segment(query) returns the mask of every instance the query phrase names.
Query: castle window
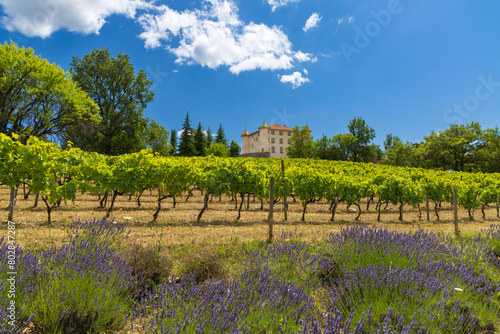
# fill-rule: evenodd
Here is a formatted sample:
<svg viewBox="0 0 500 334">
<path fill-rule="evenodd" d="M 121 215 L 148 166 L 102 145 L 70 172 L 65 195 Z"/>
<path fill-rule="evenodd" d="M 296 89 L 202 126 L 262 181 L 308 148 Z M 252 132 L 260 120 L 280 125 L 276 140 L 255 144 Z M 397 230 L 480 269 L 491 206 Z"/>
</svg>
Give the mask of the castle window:
<svg viewBox="0 0 500 334">
<path fill-rule="evenodd" d="M 271 135 L 274 135 L 275 134 L 273 129 L 271 132 Z"/>
<path fill-rule="evenodd" d="M 271 148 L 271 152 L 274 153 L 275 153 L 275 148 L 273 145 Z"/>
<path fill-rule="evenodd" d="M 291 136 L 291 132 L 289 130 L 288 135 L 289 136 Z"/>
<path fill-rule="evenodd" d="M 283 132 L 281 131 L 278 133 L 281 135 L 283 135 Z"/>
<path fill-rule="evenodd" d="M 282 144 L 283 144 L 283 138 L 280 138 L 279 143 Z"/>
<path fill-rule="evenodd" d="M 290 139 L 288 139 L 288 144 L 290 144 Z"/>
<path fill-rule="evenodd" d="M 280 147 L 280 153 L 284 153 L 283 147 Z"/>
<path fill-rule="evenodd" d="M 275 143 L 275 138 L 271 138 L 271 143 Z"/>
</svg>

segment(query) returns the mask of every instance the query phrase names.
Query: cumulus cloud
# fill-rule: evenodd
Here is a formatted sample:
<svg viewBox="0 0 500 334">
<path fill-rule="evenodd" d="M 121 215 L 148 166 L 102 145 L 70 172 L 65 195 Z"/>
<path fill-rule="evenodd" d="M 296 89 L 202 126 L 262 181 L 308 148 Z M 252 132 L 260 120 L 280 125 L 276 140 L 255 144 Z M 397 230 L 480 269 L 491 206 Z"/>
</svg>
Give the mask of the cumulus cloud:
<svg viewBox="0 0 500 334">
<path fill-rule="evenodd" d="M 291 3 L 297 3 L 301 0 L 267 0 L 268 3 L 271 7 L 272 12 L 273 12 L 279 7 L 285 6 Z"/>
<path fill-rule="evenodd" d="M 301 72 L 297 71 L 290 75 L 282 75 L 280 79 L 281 83 L 290 83 L 292 84 L 292 88 L 295 89 L 301 86 L 301 85 L 310 81 L 307 77 L 303 77 Z"/>
<path fill-rule="evenodd" d="M 100 28 L 106 23 L 106 17 L 115 14 L 125 15 L 129 17 L 134 17 L 137 9 L 150 7 L 151 5 L 144 0 L 21 0 L 0 0 L 4 16 L 1 17 L 1 22 L 4 28 L 11 32 L 16 31 L 30 37 L 40 37 L 45 38 L 50 36 L 54 32 L 62 29 L 85 34 L 99 33 Z"/>
<path fill-rule="evenodd" d="M 292 50 L 292 45 L 285 33 L 275 26 L 270 27 L 266 25 L 251 22 L 247 25 L 241 21 L 238 15 L 238 9 L 232 1 L 224 0 L 209 0 L 204 8 L 179 12 L 164 5 L 157 6 L 154 13 L 149 13 L 141 15 L 138 20 L 144 31 L 139 35 L 145 42 L 146 47 L 154 48 L 162 46 L 177 57 L 176 63 L 185 64 L 197 64 L 214 69 L 223 66 L 228 67 L 231 73 L 238 74 L 242 72 L 258 69 L 267 70 L 290 69 L 297 63 L 317 60 L 311 54 Z"/>
<path fill-rule="evenodd" d="M 318 26 L 318 24 L 321 20 L 323 18 L 319 16 L 319 13 L 313 13 L 308 19 L 306 22 L 304 28 L 303 26 L 303 31 L 306 32 L 311 29 Z"/>
</svg>

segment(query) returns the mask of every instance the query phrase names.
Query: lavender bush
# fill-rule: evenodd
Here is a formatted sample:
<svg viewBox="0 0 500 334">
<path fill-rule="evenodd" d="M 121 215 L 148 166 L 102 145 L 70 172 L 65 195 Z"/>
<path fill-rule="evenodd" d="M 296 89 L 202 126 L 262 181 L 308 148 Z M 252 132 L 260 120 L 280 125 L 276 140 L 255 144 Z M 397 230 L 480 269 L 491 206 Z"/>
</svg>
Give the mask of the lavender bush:
<svg viewBox="0 0 500 334">
<path fill-rule="evenodd" d="M 16 284 L 16 304 L 21 311 L 18 316 L 18 328 L 8 328 L 2 318 L 3 332 L 15 332 L 31 321 L 34 333 L 76 333 L 101 332 L 120 329 L 124 326 L 126 317 L 131 308 L 131 299 L 136 292 L 130 288 L 137 278 L 131 274 L 131 269 L 126 266 L 124 260 L 116 255 L 114 244 L 124 236 L 124 227 L 111 221 L 94 220 L 75 224 L 70 243 L 61 247 L 53 247 L 38 254 L 26 252 L 19 248 L 17 254 L 18 280 Z M 5 284 L 7 265 L 1 265 L 0 284 Z M 2 240 L 0 253 L 6 247 Z"/>
<path fill-rule="evenodd" d="M 272 245 L 261 243 L 242 244 L 240 254 L 234 248 L 217 249 L 218 259 L 241 263 L 242 270 L 233 270 L 219 279 L 203 280 L 193 274 L 146 284 L 149 289 L 141 289 L 140 272 L 135 275 L 122 256 L 126 238 L 124 226 L 107 220 L 95 220 L 76 224 L 72 227 L 70 244 L 34 254 L 17 248 L 18 272 L 16 286 L 17 328 L 9 327 L 6 316 L 7 266 L 3 262 L 0 271 L 0 333 L 18 333 L 29 325 L 35 333 L 58 333 L 117 332 L 129 327 L 134 331 L 153 333 L 410 333 L 493 333 L 500 311 L 500 290 L 497 277 L 500 273 L 500 226 L 492 226 L 475 239 L 453 239 L 420 230 L 414 233 L 398 233 L 375 227 L 353 226 L 309 244 L 288 234 Z M 5 241 L 0 240 L 0 261 L 6 262 L 7 247 Z"/>
</svg>

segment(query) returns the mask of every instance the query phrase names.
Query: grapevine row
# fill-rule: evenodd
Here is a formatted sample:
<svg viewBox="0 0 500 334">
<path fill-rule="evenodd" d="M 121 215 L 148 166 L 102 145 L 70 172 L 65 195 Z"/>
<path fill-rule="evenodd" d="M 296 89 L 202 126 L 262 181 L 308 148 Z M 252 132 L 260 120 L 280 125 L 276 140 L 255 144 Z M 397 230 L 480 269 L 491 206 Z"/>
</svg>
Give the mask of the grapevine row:
<svg viewBox="0 0 500 334">
<path fill-rule="evenodd" d="M 0 134 L 0 183 L 11 188 L 11 200 L 9 220 L 12 220 L 18 186 L 25 182 L 33 192 L 39 192 L 46 206 L 49 222 L 51 212 L 56 204 L 62 201 L 75 201 L 77 193 L 110 194 L 111 201 L 107 214 L 111 213 L 116 196 L 122 194 L 134 194 L 140 196 L 144 190 L 154 188 L 158 190 L 158 200 L 153 219 L 156 220 L 161 210 L 162 201 L 168 198 L 177 198 L 196 187 L 204 194 L 204 204 L 198 216 L 200 220 L 211 196 L 229 195 L 241 199 L 238 214 L 239 219 L 244 196 L 252 195 L 263 201 L 269 201 L 269 178 L 274 177 L 274 195 L 277 199 L 294 196 L 302 203 L 304 220 L 308 204 L 323 200 L 329 201 L 333 221 L 339 203 L 357 206 L 360 215 L 362 211 L 358 201 L 368 197 L 368 207 L 373 199 L 377 197 L 376 206 L 380 216 L 381 207 L 390 203 L 399 207 L 401 221 L 403 217 L 404 206 L 420 207 L 426 200 L 426 195 L 434 204 L 435 212 L 440 202 L 452 202 L 452 188 L 458 189 L 458 204 L 469 212 L 469 218 L 473 219 L 474 210 L 481 208 L 484 216 L 484 206 L 496 203 L 498 213 L 498 204 L 500 197 L 500 174 L 453 172 L 387 166 L 371 164 L 305 159 L 287 159 L 284 174 L 281 165 L 281 161 L 276 159 L 200 157 L 189 158 L 156 156 L 149 149 L 136 153 L 111 157 L 83 151 L 77 148 L 60 149 L 58 145 L 32 138 L 24 145 L 4 134 Z"/>
</svg>

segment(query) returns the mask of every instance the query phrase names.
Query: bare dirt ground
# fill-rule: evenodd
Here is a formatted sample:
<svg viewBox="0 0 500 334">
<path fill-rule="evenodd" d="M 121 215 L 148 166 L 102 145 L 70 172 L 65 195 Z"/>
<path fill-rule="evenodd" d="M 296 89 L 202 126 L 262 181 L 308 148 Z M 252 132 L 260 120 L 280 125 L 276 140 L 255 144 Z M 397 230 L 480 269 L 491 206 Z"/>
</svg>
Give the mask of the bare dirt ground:
<svg viewBox="0 0 500 334">
<path fill-rule="evenodd" d="M 172 199 L 163 200 L 162 209 L 156 222 L 151 221 L 157 205 L 157 193 L 146 190 L 141 198 L 141 208 L 137 204 L 136 197 L 118 196 L 111 216 L 117 221 L 125 224 L 131 231 L 130 237 L 132 241 L 144 245 L 162 243 L 166 245 L 228 241 L 237 239 L 241 241 L 266 240 L 268 233 L 268 225 L 267 221 L 269 205 L 265 202 L 262 211 L 260 200 L 251 198 L 247 209 L 245 200 L 240 221 L 236 220 L 238 212 L 231 197 L 213 198 L 200 222 L 195 221 L 203 205 L 203 197 L 198 190 L 186 203 L 186 193 L 182 198 L 178 198 L 176 208 L 172 208 Z M 436 220 L 433 203 L 431 201 L 430 222 L 426 221 L 425 204 L 421 205 L 422 218 L 419 218 L 419 210 L 405 205 L 403 223 L 398 220 L 399 214 L 398 207 L 390 205 L 381 213 L 381 222 L 377 222 L 378 213 L 375 209 L 375 203 L 371 203 L 369 211 L 365 211 L 367 199 L 363 199 L 360 204 L 362 213 L 357 223 L 354 219 L 358 214 L 344 204 L 339 204 L 334 222 L 330 221 L 331 214 L 329 210 L 330 204 L 325 201 L 308 205 L 304 223 L 302 219 L 302 205 L 289 197 L 288 221 L 284 221 L 283 206 L 282 200 L 274 206 L 274 233 L 277 237 L 283 232 L 303 235 L 302 240 L 311 240 L 318 239 L 331 232 L 338 232 L 341 228 L 358 223 L 374 224 L 398 231 L 413 231 L 420 228 L 450 235 L 454 234 L 453 211 L 451 203 L 443 203 L 439 210 L 440 220 Z M 63 203 L 52 211 L 52 223 L 47 224 L 47 215 L 44 202 L 40 200 L 37 207 L 33 208 L 35 197 L 33 193 L 25 200 L 21 189 L 18 195 L 14 218 L 16 225 L 16 242 L 22 246 L 37 249 L 68 242 L 70 234 L 69 225 L 78 220 L 82 221 L 105 216 L 107 208 L 99 208 L 98 196 L 90 194 L 80 195 L 74 203 Z M 500 224 L 495 205 L 486 209 L 486 220 L 478 209 L 474 214 L 475 221 L 469 221 L 467 211 L 459 208 L 460 230 L 464 236 L 474 236 L 491 224 Z M 9 188 L 0 187 L 0 221 L 5 222 L 0 225 L 0 235 L 6 235 L 9 197 Z"/>
</svg>

